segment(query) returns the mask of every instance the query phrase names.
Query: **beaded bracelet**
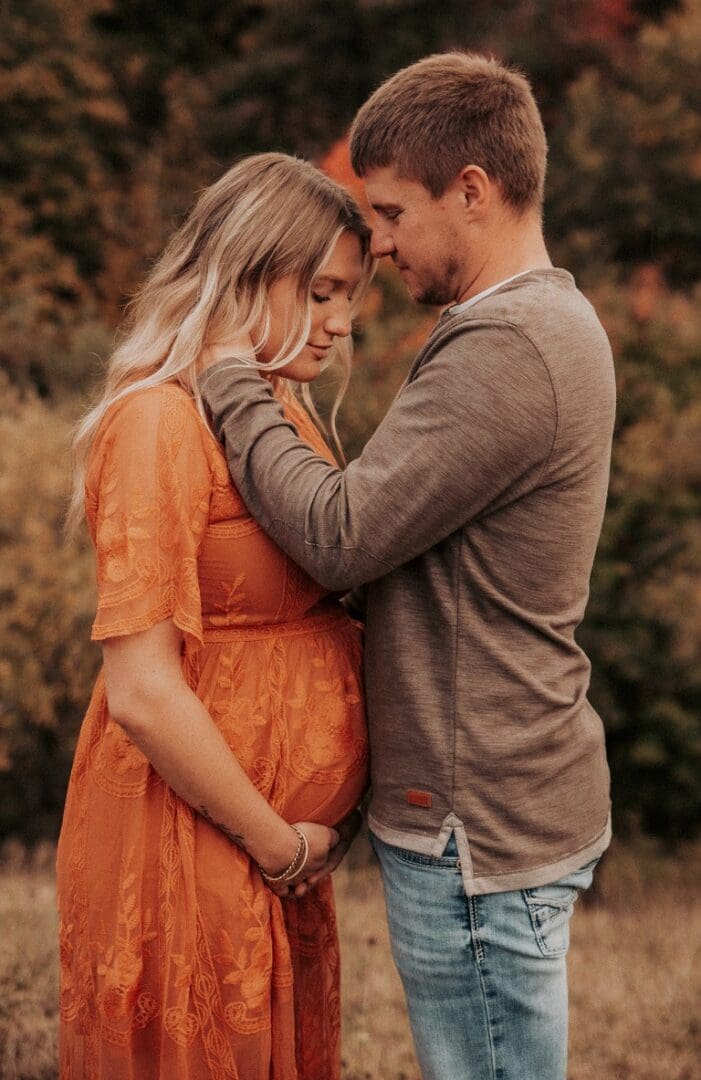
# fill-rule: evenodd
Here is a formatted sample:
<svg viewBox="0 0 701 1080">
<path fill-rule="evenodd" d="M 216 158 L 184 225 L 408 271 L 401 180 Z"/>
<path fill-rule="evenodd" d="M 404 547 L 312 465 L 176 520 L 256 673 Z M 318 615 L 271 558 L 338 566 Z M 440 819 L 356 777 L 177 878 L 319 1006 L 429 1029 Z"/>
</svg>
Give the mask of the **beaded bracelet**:
<svg viewBox="0 0 701 1080">
<path fill-rule="evenodd" d="M 284 882 L 292 878 L 301 872 L 305 866 L 309 855 L 309 847 L 306 835 L 298 828 L 294 824 L 292 827 L 299 837 L 297 849 L 294 856 L 290 864 L 282 871 L 278 874 L 274 875 L 269 874 L 259 867 L 262 878 L 268 883 L 279 884 Z"/>
</svg>

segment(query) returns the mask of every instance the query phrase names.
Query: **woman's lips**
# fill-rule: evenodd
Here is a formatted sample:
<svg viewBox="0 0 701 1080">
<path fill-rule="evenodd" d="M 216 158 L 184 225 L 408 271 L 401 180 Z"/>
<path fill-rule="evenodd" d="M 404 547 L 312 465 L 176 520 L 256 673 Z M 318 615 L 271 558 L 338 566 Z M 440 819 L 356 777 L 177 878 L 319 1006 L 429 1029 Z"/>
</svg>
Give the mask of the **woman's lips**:
<svg viewBox="0 0 701 1080">
<path fill-rule="evenodd" d="M 309 343 L 309 348 L 316 354 L 318 358 L 323 359 L 325 358 L 328 352 L 332 345 L 316 345 L 312 343 Z"/>
</svg>

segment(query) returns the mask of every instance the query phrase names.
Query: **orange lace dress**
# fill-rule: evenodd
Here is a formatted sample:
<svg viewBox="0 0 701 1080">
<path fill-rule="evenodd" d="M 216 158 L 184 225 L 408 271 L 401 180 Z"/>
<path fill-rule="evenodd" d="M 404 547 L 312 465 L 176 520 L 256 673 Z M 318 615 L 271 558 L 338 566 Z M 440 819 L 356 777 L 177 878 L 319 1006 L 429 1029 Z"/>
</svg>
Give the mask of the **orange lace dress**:
<svg viewBox="0 0 701 1080">
<path fill-rule="evenodd" d="M 268 890 L 249 857 L 175 795 L 109 714 L 100 674 L 80 735 L 68 792 L 58 854 L 61 973 L 60 1073 L 62 1080 L 326 1080 L 339 1076 L 339 957 L 332 891 L 328 878 L 301 900 L 281 900 Z M 93 639 L 137 633 L 170 616 L 184 633 L 183 670 L 254 784 L 284 818 L 334 824 L 358 804 L 365 788 L 367 752 L 360 675 L 360 631 L 331 597 L 278 549 L 250 516 L 230 482 L 224 454 L 181 387 L 168 385 L 134 393 L 112 408 L 102 424 L 91 455 L 86 484 L 87 516 L 97 555 L 98 606 Z M 284 406 L 302 437 L 328 458 L 328 449 L 301 405 Z"/>
</svg>

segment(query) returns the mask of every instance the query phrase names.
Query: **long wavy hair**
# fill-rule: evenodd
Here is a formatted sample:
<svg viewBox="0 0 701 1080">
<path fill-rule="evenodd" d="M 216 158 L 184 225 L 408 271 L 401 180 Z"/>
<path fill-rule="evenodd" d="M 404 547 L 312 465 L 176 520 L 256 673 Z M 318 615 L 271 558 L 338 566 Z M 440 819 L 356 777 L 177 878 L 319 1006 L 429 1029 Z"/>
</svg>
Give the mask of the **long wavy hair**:
<svg viewBox="0 0 701 1080">
<path fill-rule="evenodd" d="M 311 327 L 312 285 L 344 231 L 359 237 L 363 261 L 361 281 L 353 296 L 352 314 L 356 314 L 372 277 L 374 262 L 370 254 L 370 231 L 350 194 L 308 162 L 279 153 L 265 153 L 243 159 L 203 192 L 183 225 L 177 230 L 128 309 L 120 341 L 108 362 L 103 394 L 78 425 L 74 439 L 74 484 L 66 521 L 69 533 L 75 530 L 84 513 L 84 480 L 91 444 L 108 409 L 126 395 L 167 382 L 178 382 L 193 398 L 202 417 L 207 418 L 197 383 L 197 360 L 205 345 L 238 331 L 251 335 L 256 353 L 266 343 L 271 331 L 268 296 L 272 284 L 290 274 L 297 279 L 300 304 L 280 349 L 267 363 L 257 362 L 260 370 L 273 373 L 288 363 L 305 347 Z M 341 359 L 343 374 L 329 420 L 333 439 L 343 456 L 334 421 L 350 376 L 351 340 L 338 338 L 326 362 Z M 306 385 L 301 389 L 304 402 L 317 424 L 321 423 Z"/>
</svg>

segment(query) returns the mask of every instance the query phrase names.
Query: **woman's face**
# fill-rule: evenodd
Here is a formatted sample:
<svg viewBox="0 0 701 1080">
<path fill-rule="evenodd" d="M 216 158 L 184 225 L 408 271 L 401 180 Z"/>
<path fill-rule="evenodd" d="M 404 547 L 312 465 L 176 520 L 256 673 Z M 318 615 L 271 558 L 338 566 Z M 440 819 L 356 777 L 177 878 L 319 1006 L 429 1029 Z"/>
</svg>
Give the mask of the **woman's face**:
<svg viewBox="0 0 701 1080">
<path fill-rule="evenodd" d="M 345 232 L 339 238 L 329 259 L 312 284 L 311 324 L 306 345 L 289 364 L 275 370 L 275 375 L 299 382 L 312 382 L 322 370 L 329 351 L 336 338 L 349 336 L 351 329 L 351 299 L 362 275 L 362 255 L 360 241 L 353 233 Z M 285 340 L 299 308 L 298 279 L 290 275 L 275 282 L 269 290 L 269 308 L 271 319 L 271 332 L 267 342 L 257 355 L 259 360 L 268 362 L 275 356 Z"/>
</svg>

